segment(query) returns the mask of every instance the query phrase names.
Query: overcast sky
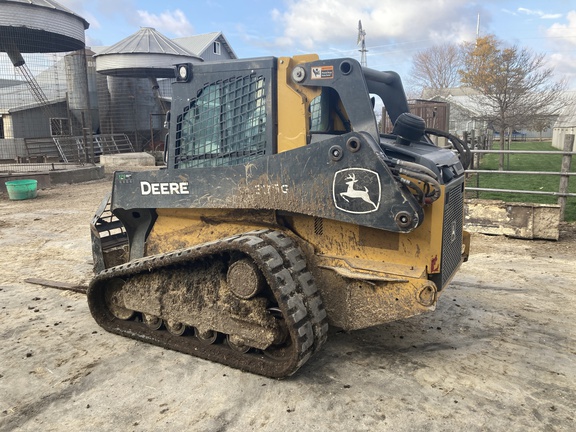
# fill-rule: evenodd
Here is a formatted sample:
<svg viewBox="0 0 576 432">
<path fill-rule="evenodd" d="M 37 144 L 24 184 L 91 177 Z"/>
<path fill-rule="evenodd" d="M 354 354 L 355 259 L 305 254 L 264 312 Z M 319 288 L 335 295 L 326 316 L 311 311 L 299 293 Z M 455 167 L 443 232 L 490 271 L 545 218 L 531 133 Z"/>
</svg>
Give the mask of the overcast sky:
<svg viewBox="0 0 576 432">
<path fill-rule="evenodd" d="M 88 21 L 90 26 L 86 33 L 86 43 L 90 46 L 112 45 L 144 27 L 152 27 L 169 37 L 178 37 L 217 31 L 222 31 L 239 57 L 282 56 L 314 52 L 324 58 L 347 57 L 361 58 L 357 45 L 358 21 L 361 20 L 366 33 L 369 67 L 382 70 L 395 70 L 404 75 L 408 73 L 413 53 L 430 45 L 447 41 L 472 41 L 476 35 L 478 14 L 480 18 L 480 35 L 492 33 L 508 43 L 530 48 L 537 52 L 544 52 L 559 76 L 569 76 L 572 89 L 576 89 L 576 1 L 572 0 L 483 0 L 479 1 L 461 0 L 194 0 L 181 1 L 164 0 L 56 0 Z"/>
</svg>

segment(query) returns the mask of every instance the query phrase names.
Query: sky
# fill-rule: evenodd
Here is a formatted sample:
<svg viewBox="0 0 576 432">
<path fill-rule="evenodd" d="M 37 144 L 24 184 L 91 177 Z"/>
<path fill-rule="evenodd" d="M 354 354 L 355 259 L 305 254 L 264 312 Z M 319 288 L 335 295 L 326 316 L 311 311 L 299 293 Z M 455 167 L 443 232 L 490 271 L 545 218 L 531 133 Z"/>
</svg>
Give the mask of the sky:
<svg viewBox="0 0 576 432">
<path fill-rule="evenodd" d="M 56 0 L 61 4 L 87 20 L 91 24 L 86 33 L 86 45 L 91 46 L 109 46 L 135 33 L 142 27 L 152 27 L 168 37 L 172 38 L 219 31 L 223 33 L 238 57 L 287 56 L 315 52 L 322 58 L 352 57 L 360 60 L 358 41 L 358 20 L 362 21 L 366 41 L 368 67 L 380 70 L 398 71 L 405 81 L 410 70 L 412 56 L 417 52 L 435 44 L 450 42 L 474 41 L 478 30 L 480 36 L 492 34 L 508 44 L 530 49 L 536 53 L 545 53 L 549 66 L 554 67 L 556 79 L 569 79 L 569 87 L 576 90 L 576 1 L 572 0 L 358 0 L 190 0 L 184 1 L 162 0 Z"/>
</svg>

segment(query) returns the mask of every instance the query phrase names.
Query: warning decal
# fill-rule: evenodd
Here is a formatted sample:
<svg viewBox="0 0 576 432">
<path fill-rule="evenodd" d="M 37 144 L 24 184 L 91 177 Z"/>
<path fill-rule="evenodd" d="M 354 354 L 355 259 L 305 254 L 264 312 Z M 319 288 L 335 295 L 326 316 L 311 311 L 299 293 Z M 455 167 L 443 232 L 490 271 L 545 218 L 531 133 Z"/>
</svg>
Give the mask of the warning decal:
<svg viewBox="0 0 576 432">
<path fill-rule="evenodd" d="M 334 69 L 332 65 L 328 66 L 324 66 L 312 67 L 311 70 L 311 79 L 332 79 L 334 76 Z"/>
</svg>

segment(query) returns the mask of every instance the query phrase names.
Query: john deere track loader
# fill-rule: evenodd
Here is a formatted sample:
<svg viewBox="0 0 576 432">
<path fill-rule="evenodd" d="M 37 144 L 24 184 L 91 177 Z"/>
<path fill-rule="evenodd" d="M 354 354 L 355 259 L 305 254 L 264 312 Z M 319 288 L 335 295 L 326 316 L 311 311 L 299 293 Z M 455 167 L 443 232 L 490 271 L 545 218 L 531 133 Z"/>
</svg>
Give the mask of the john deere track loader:
<svg viewBox="0 0 576 432">
<path fill-rule="evenodd" d="M 363 68 L 353 59 L 320 60 L 315 55 L 286 58 L 268 58 L 177 65 L 166 148 L 166 168 L 155 171 L 115 172 L 112 194 L 103 201 L 91 225 L 96 274 L 87 293 L 92 316 L 105 330 L 270 377 L 290 376 L 325 343 L 329 324 L 347 330 L 360 329 L 434 310 L 439 295 L 468 254 L 468 237 L 463 230 L 464 171 L 470 152 L 456 137 L 425 129 L 423 120 L 411 114 L 398 74 Z M 379 134 L 371 95 L 380 96 L 394 125 L 393 134 Z M 449 148 L 434 146 L 431 134 L 441 134 Z"/>
</svg>

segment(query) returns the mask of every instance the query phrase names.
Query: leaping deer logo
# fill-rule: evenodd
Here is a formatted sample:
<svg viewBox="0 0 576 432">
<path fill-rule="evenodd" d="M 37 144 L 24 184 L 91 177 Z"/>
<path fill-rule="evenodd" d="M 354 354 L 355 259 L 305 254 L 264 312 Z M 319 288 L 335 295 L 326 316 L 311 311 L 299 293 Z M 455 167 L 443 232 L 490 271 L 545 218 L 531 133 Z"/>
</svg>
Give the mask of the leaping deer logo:
<svg viewBox="0 0 576 432">
<path fill-rule="evenodd" d="M 354 185 L 359 181 L 356 178 L 354 173 L 349 173 L 345 179 L 345 182 L 347 186 L 347 191 L 340 193 L 340 195 L 346 202 L 350 202 L 347 198 L 360 198 L 365 202 L 371 204 L 377 210 L 377 205 L 370 199 L 368 187 L 364 187 L 364 190 L 354 189 Z"/>
</svg>

